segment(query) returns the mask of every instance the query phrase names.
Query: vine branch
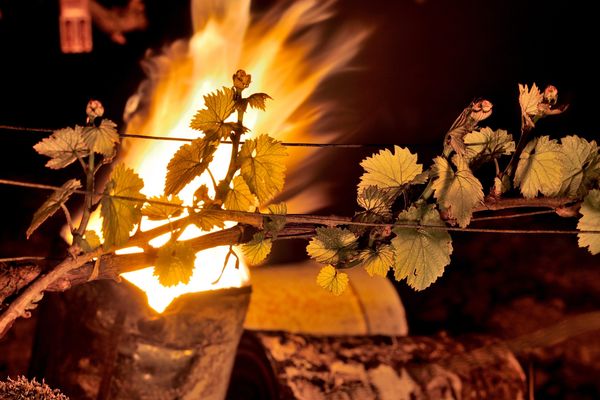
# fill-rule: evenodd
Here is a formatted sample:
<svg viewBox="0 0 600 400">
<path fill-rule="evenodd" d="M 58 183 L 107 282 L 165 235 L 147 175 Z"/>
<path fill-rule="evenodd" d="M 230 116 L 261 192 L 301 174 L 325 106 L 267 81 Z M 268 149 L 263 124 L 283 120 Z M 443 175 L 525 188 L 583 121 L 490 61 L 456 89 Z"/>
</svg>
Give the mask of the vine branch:
<svg viewBox="0 0 600 400">
<path fill-rule="evenodd" d="M 233 76 L 234 87 L 205 96 L 207 108 L 199 111 L 191 124 L 192 128 L 209 133 L 210 148 L 197 160 L 193 159 L 195 175 L 203 174 L 215 149 L 213 141 L 229 136 L 232 147 L 229 165 L 224 178 L 217 184 L 209 169 L 208 173 L 217 192 L 208 201 L 205 194 L 193 207 L 146 199 L 140 192 L 143 183 L 132 169 L 116 169 L 109 187 L 122 196 L 95 193 L 94 175 L 101 166 L 112 161 L 119 135 L 111 121 L 99 120 L 108 143 L 93 141 L 99 124 L 94 124 L 94 118 L 103 116 L 104 108 L 94 99 L 87 104 L 88 126 L 84 136 L 74 129 L 57 132 L 34 147 L 41 154 L 51 157 L 53 165 L 63 167 L 75 161 L 71 153 L 78 150 L 67 146 L 62 151 L 69 157 L 57 160 L 53 144 L 58 141 L 86 139 L 87 161 L 77 155 L 86 175 L 85 190 L 75 190 L 65 194 L 64 189 L 44 185 L 0 179 L 0 183 L 46 190 L 62 190 L 52 196 L 66 195 L 59 206 L 65 211 L 74 239 L 69 255 L 45 275 L 40 268 L 20 277 L 18 286 L 9 278 L 0 292 L 0 296 L 15 298 L 0 316 L 0 338 L 18 317 L 26 317 L 47 290 L 62 290 L 98 279 L 119 279 L 120 274 L 161 263 L 163 251 L 150 246 L 150 240 L 171 231 L 171 241 L 176 241 L 186 225 L 195 224 L 207 230 L 223 221 L 236 221 L 239 225 L 177 243 L 190 254 L 221 245 L 230 246 L 225 263 L 234 252 L 232 246 L 250 242 L 243 250 L 257 255 L 252 262 L 260 263 L 266 256 L 260 246 L 265 246 L 270 253 L 270 241 L 316 237 L 307 248 L 310 256 L 325 263 L 318 255 L 321 250 L 331 250 L 340 255 L 347 242 L 356 243 L 370 235 L 367 250 L 371 253 L 384 250 L 396 257 L 403 245 L 414 246 L 406 229 L 425 233 L 443 231 L 436 240 L 446 256 L 435 262 L 434 268 L 444 268 L 451 252 L 449 231 L 513 234 L 561 234 L 600 233 L 596 225 L 582 224 L 589 230 L 517 229 L 468 227 L 473 213 L 485 212 L 484 216 L 472 218 L 481 221 L 554 213 L 560 216 L 576 216 L 580 209 L 582 196 L 547 198 L 498 198 L 503 187 L 484 199 L 481 183 L 473 174 L 467 159 L 466 135 L 475 132 L 479 122 L 491 115 L 492 104 L 486 100 L 473 101 L 461 114 L 445 136 L 443 157 L 437 157 L 428 173 L 420 174 L 422 167 L 407 149 L 384 150 L 361 163 L 366 172 L 360 180 L 364 190 L 359 195 L 359 205 L 377 218 L 334 216 L 287 214 L 283 205 L 271 208 L 281 213 L 265 214 L 255 212 L 223 210 L 222 205 L 240 210 L 256 209 L 255 204 L 273 196 L 283 188 L 283 168 L 276 165 L 285 154 L 280 143 L 267 136 L 259 147 L 259 138 L 251 156 L 244 155 L 244 167 L 250 166 L 257 177 L 251 178 L 245 172 L 239 176 L 240 182 L 230 188 L 232 180 L 241 167 L 238 157 L 242 135 L 247 131 L 243 124 L 246 107 L 264 109 L 267 93 L 256 93 L 244 99 L 241 92 L 250 84 L 251 76 L 240 69 Z M 563 112 L 550 108 L 556 101 L 556 89 L 549 86 L 542 97 L 535 84 L 532 89 L 519 85 L 522 115 L 521 137 L 505 170 L 501 172 L 497 159 L 498 154 L 510 154 L 515 147 L 509 134 L 489 130 L 479 135 L 491 137 L 478 145 L 485 147 L 505 136 L 511 145 L 492 151 L 497 177 L 512 176 L 536 120 L 543 116 Z M 353 249 L 321 269 L 319 280 L 323 288 L 340 295 L 347 285 L 347 276 L 337 270 L 363 264 L 362 254 Z M 84 243 L 90 248 L 96 246 L 82 240 L 97 195 L 110 204 L 117 198 L 121 214 L 102 207 L 105 234 L 103 247 L 80 255 Z M 168 168 L 166 194 L 173 194 L 190 182 L 189 160 L 182 156 L 190 145 L 175 154 Z M 153 206 L 139 210 L 143 202 L 163 204 L 162 210 L 168 222 L 147 231 L 140 231 L 142 214 L 152 218 Z M 84 209 L 80 225 L 74 229 L 65 202 L 72 193 L 85 195 Z M 409 259 L 406 268 L 415 272 L 404 276 L 415 289 L 423 289 L 435 280 L 411 280 L 418 270 L 431 267 L 420 259 Z M 406 190 L 394 192 L 392 197 L 385 190 L 426 183 L 417 206 L 411 205 Z M 545 191 L 539 185 L 528 191 L 521 190 L 524 197 L 535 197 L 539 193 L 559 193 L 566 196 L 590 187 L 579 185 L 566 191 Z M 193 267 L 193 257 L 181 257 L 171 250 L 170 256 L 183 262 L 190 273 Z M 321 228 L 351 225 L 372 228 L 353 231 Z M 115 250 L 141 246 L 141 253 L 117 255 Z M 396 209 L 400 196 L 404 196 L 403 210 L 397 219 Z M 170 217 L 182 214 L 178 207 L 187 210 L 190 215 L 174 220 Z M 396 177 L 405 172 L 413 177 L 399 182 Z M 237 110 L 237 123 L 224 122 Z M 589 197 L 585 197 L 582 222 L 586 217 Z M 383 216 L 376 212 L 377 202 L 383 203 Z M 439 208 L 428 201 L 434 192 Z M 485 149 L 477 152 L 480 161 L 485 159 Z M 40 207 L 54 206 L 53 197 Z M 497 211 L 526 209 L 511 214 Z M 584 144 L 597 150 L 597 146 L 582 139 Z M 52 209 L 41 217 L 48 218 L 56 210 Z M 183 281 L 166 277 L 165 283 Z M 96 160 L 94 153 L 102 154 L 103 158 Z M 421 244 L 420 253 L 429 250 Z M 391 246 L 381 247 L 391 239 Z"/>
<path fill-rule="evenodd" d="M 20 317 L 30 317 L 30 310 L 36 307 L 36 303 L 42 298 L 44 292 L 52 284 L 68 272 L 78 268 L 85 263 L 102 254 L 102 248 L 97 250 L 78 256 L 72 258 L 68 257 L 47 274 L 40 276 L 17 297 L 0 316 L 0 339 L 8 331 L 16 319 Z"/>
<path fill-rule="evenodd" d="M 7 329 L 15 318 L 27 315 L 27 305 L 35 303 L 44 291 L 63 291 L 75 286 L 89 282 L 96 264 L 91 258 L 100 257 L 97 266 L 97 272 L 92 280 L 101 279 L 119 280 L 119 275 L 153 265 L 157 256 L 156 250 L 146 246 L 147 250 L 141 253 L 118 255 L 113 253 L 105 254 L 99 249 L 75 258 L 67 258 L 50 273 L 36 280 L 11 305 L 0 318 L 0 329 Z M 223 245 L 237 245 L 250 241 L 254 232 L 262 226 L 264 214 L 222 210 L 222 213 L 232 219 L 246 222 L 234 227 L 215 232 L 186 241 L 195 252 Z M 323 225 L 330 226 L 351 224 L 364 225 L 376 225 L 376 224 L 353 222 L 350 217 L 307 215 L 293 215 L 286 215 L 286 225 L 278 234 L 276 240 L 283 240 L 295 238 L 309 238 L 314 236 L 316 228 Z M 514 208 L 529 207 L 548 208 L 553 209 L 571 204 L 572 200 L 555 198 L 526 199 L 497 199 L 479 206 L 476 211 L 502 210 Z M 541 234 L 578 233 L 582 231 L 548 230 L 522 230 L 475 228 L 465 228 L 408 224 L 394 224 L 408 228 L 422 227 L 452 231 L 495 233 L 524 233 Z M 170 231 L 175 227 L 180 228 L 192 222 L 190 217 L 185 217 L 171 223 L 143 232 L 139 232 L 131 238 L 126 247 L 143 245 L 153 238 Z M 13 293 L 0 293 L 5 298 Z"/>
</svg>

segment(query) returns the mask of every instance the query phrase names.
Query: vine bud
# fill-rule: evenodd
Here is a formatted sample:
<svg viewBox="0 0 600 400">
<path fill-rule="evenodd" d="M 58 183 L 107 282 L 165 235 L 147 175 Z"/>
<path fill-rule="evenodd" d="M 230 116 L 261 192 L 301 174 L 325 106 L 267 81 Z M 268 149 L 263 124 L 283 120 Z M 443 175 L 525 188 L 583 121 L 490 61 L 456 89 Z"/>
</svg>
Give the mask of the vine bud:
<svg viewBox="0 0 600 400">
<path fill-rule="evenodd" d="M 86 107 L 87 121 L 89 123 L 93 122 L 95 118 L 104 116 L 104 108 L 100 101 L 96 100 L 90 100 L 87 105 Z"/>
<path fill-rule="evenodd" d="M 553 105 L 557 102 L 558 92 L 557 88 L 553 85 L 549 85 L 545 88 L 543 96 L 544 101 L 552 105 Z"/>
<path fill-rule="evenodd" d="M 251 75 L 246 73 L 244 70 L 240 69 L 232 76 L 234 87 L 240 90 L 246 89 L 250 84 L 251 82 Z"/>
<path fill-rule="evenodd" d="M 539 118 L 550 115 L 555 115 L 560 114 L 566 110 L 568 106 L 567 104 L 554 108 L 557 102 L 558 96 L 558 91 L 556 87 L 552 85 L 548 85 L 545 89 L 543 95 L 543 99 L 538 105 L 538 110 L 537 117 Z"/>
<path fill-rule="evenodd" d="M 493 105 L 490 101 L 486 100 L 480 100 L 475 102 L 472 106 L 470 117 L 476 122 L 482 121 L 490 116 L 492 112 Z"/>
</svg>

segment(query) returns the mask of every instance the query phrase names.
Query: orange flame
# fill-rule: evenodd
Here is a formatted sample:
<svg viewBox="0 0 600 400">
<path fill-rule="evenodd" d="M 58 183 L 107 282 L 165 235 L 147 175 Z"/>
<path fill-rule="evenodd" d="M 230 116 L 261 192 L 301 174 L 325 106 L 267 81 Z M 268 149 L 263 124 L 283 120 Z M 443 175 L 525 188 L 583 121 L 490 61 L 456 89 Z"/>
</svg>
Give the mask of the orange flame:
<svg viewBox="0 0 600 400">
<path fill-rule="evenodd" d="M 335 35 L 325 38 L 322 31 L 322 23 L 331 16 L 331 2 L 316 0 L 297 1 L 287 6 L 278 6 L 255 21 L 250 16 L 250 0 L 215 1 L 211 0 L 193 0 L 192 15 L 195 31 L 189 42 L 176 42 L 162 55 L 145 63 L 151 75 L 137 95 L 130 99 L 129 108 L 137 108 L 140 102 L 146 100 L 144 90 L 153 88 L 146 112 L 136 111 L 128 124 L 128 132 L 149 135 L 195 138 L 200 134 L 188 127 L 196 110 L 203 108 L 203 95 L 223 86 L 231 86 L 231 73 L 241 68 L 252 74 L 252 84 L 247 91 L 268 93 L 275 101 L 268 101 L 266 113 L 249 110 L 244 122 L 255 134 L 268 133 L 279 140 L 294 141 L 311 141 L 310 127 L 331 108 L 306 104 L 308 100 L 323 79 L 344 66 L 356 53 L 367 32 L 363 29 L 340 28 Z M 160 312 L 176 297 L 182 293 L 245 285 L 249 279 L 247 267 L 243 264 L 236 270 L 231 259 L 218 283 L 212 283 L 221 274 L 227 248 L 221 247 L 197 254 L 195 271 L 189 284 L 166 288 L 159 284 L 151 267 L 122 275 L 146 292 L 151 306 Z M 149 196 L 160 195 L 163 191 L 167 164 L 181 142 L 138 141 L 124 142 L 125 155 L 123 161 L 138 172 L 145 182 L 144 193 Z M 224 177 L 229 159 L 230 146 L 221 145 L 210 168 L 218 181 Z M 194 191 L 201 182 L 212 188 L 207 177 L 202 176 L 186 187 L 179 196 L 189 204 Z M 309 154 L 306 150 L 294 151 L 288 168 L 292 167 Z M 202 234 L 192 226 L 179 239 L 185 239 Z M 150 244 L 156 247 L 169 239 L 167 234 Z M 306 211 L 293 202 L 287 207 L 295 212 Z M 142 231 L 151 228 L 149 221 L 142 221 Z"/>
</svg>

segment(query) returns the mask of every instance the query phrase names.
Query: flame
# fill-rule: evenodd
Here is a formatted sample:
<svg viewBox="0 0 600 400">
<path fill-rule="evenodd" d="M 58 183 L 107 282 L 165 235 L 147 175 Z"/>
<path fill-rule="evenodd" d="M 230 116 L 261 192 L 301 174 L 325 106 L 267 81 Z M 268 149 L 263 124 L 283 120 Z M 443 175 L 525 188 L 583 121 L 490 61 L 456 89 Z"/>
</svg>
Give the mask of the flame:
<svg viewBox="0 0 600 400">
<path fill-rule="evenodd" d="M 203 95 L 223 86 L 231 86 L 231 73 L 241 68 L 252 74 L 252 83 L 247 92 L 266 92 L 275 100 L 268 102 L 266 113 L 250 111 L 245 115 L 245 123 L 254 134 L 267 133 L 280 140 L 306 141 L 315 140 L 308 134 L 323 114 L 331 111 L 330 107 L 306 103 L 323 79 L 346 65 L 356 53 L 367 32 L 363 29 L 339 28 L 336 34 L 325 36 L 322 25 L 331 15 L 331 1 L 306 0 L 284 5 L 279 5 L 259 18 L 251 18 L 249 0 L 193 0 L 192 15 L 195 32 L 188 42 L 175 42 L 161 55 L 145 62 L 150 78 L 130 100 L 128 108 L 138 108 L 146 100 L 146 112 L 138 110 L 131 115 L 127 132 L 149 135 L 194 138 L 200 133 L 189 128 L 189 123 L 197 110 L 203 107 Z M 250 275 L 243 261 L 236 270 L 232 256 L 224 271 L 222 266 L 229 248 L 221 247 L 198 253 L 194 273 L 189 284 L 166 288 L 160 285 L 151 267 L 122 275 L 147 293 L 150 305 L 159 312 L 163 311 L 174 298 L 184 293 L 228 287 L 236 287 L 247 284 Z M 135 169 L 145 182 L 144 193 L 148 196 L 160 195 L 163 191 L 167 164 L 181 142 L 126 140 L 123 144 L 125 164 Z M 230 147 L 221 144 L 210 167 L 217 180 L 224 178 L 229 160 Z M 187 203 L 191 203 L 192 194 L 201 182 L 212 188 L 208 177 L 202 175 L 185 188 L 179 196 Z M 289 169 L 310 154 L 307 150 L 293 150 Z M 203 234 L 192 226 L 179 238 L 183 240 Z M 169 240 L 167 235 L 153 241 L 150 245 L 157 246 Z M 295 212 L 304 211 L 293 202 L 287 206 Z M 140 228 L 145 231 L 153 226 L 144 219 Z M 223 276 L 215 283 L 221 272 Z"/>
</svg>

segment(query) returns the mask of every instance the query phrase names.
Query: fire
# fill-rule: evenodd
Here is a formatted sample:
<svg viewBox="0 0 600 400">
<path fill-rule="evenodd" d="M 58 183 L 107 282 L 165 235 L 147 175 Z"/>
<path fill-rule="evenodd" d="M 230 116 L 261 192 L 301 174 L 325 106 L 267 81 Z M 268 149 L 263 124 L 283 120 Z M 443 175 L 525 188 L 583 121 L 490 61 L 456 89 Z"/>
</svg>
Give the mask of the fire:
<svg viewBox="0 0 600 400">
<path fill-rule="evenodd" d="M 324 38 L 321 23 L 331 16 L 330 3 L 317 0 L 298 1 L 284 6 L 279 5 L 258 19 L 250 18 L 250 0 L 215 1 L 211 0 L 194 0 L 191 5 L 195 33 L 188 43 L 176 42 L 162 55 L 147 62 L 150 74 L 148 83 L 153 89 L 146 112 L 135 112 L 129 123 L 128 132 L 149 135 L 196 138 L 200 133 L 189 128 L 189 123 L 197 109 L 203 108 L 203 95 L 223 86 L 231 86 L 231 73 L 241 68 L 252 74 L 252 83 L 247 92 L 267 92 L 275 101 L 268 101 L 266 113 L 249 111 L 244 122 L 255 134 L 268 133 L 280 140 L 293 141 L 310 141 L 310 129 L 322 114 L 331 110 L 326 107 L 307 104 L 308 99 L 323 79 L 343 67 L 356 53 L 367 32 L 363 29 L 341 28 L 335 35 Z M 228 248 L 223 247 L 197 253 L 195 271 L 189 284 L 166 288 L 160 285 L 151 267 L 122 275 L 146 292 L 151 306 L 159 312 L 163 311 L 174 298 L 184 293 L 228 287 L 237 287 L 248 283 L 249 273 L 243 262 L 237 270 L 232 257 L 223 271 L 223 264 Z M 149 196 L 159 195 L 163 192 L 167 163 L 182 143 L 166 141 L 143 141 L 134 139 L 123 142 L 125 164 L 135 169 L 145 182 L 144 193 Z M 210 167 L 217 180 L 224 178 L 229 160 L 230 147 L 221 144 Z M 187 203 L 191 203 L 192 194 L 201 182 L 212 188 L 208 177 L 202 176 L 186 187 L 180 196 Z M 308 155 L 307 150 L 293 151 L 289 168 Z M 180 238 L 187 239 L 202 234 L 192 226 Z M 155 240 L 150 244 L 157 247 L 168 240 L 168 235 Z M 142 221 L 142 231 L 151 228 L 149 221 Z M 147 100 L 136 94 L 129 102 Z M 302 211 L 291 202 L 287 206 L 296 212 Z"/>
</svg>

